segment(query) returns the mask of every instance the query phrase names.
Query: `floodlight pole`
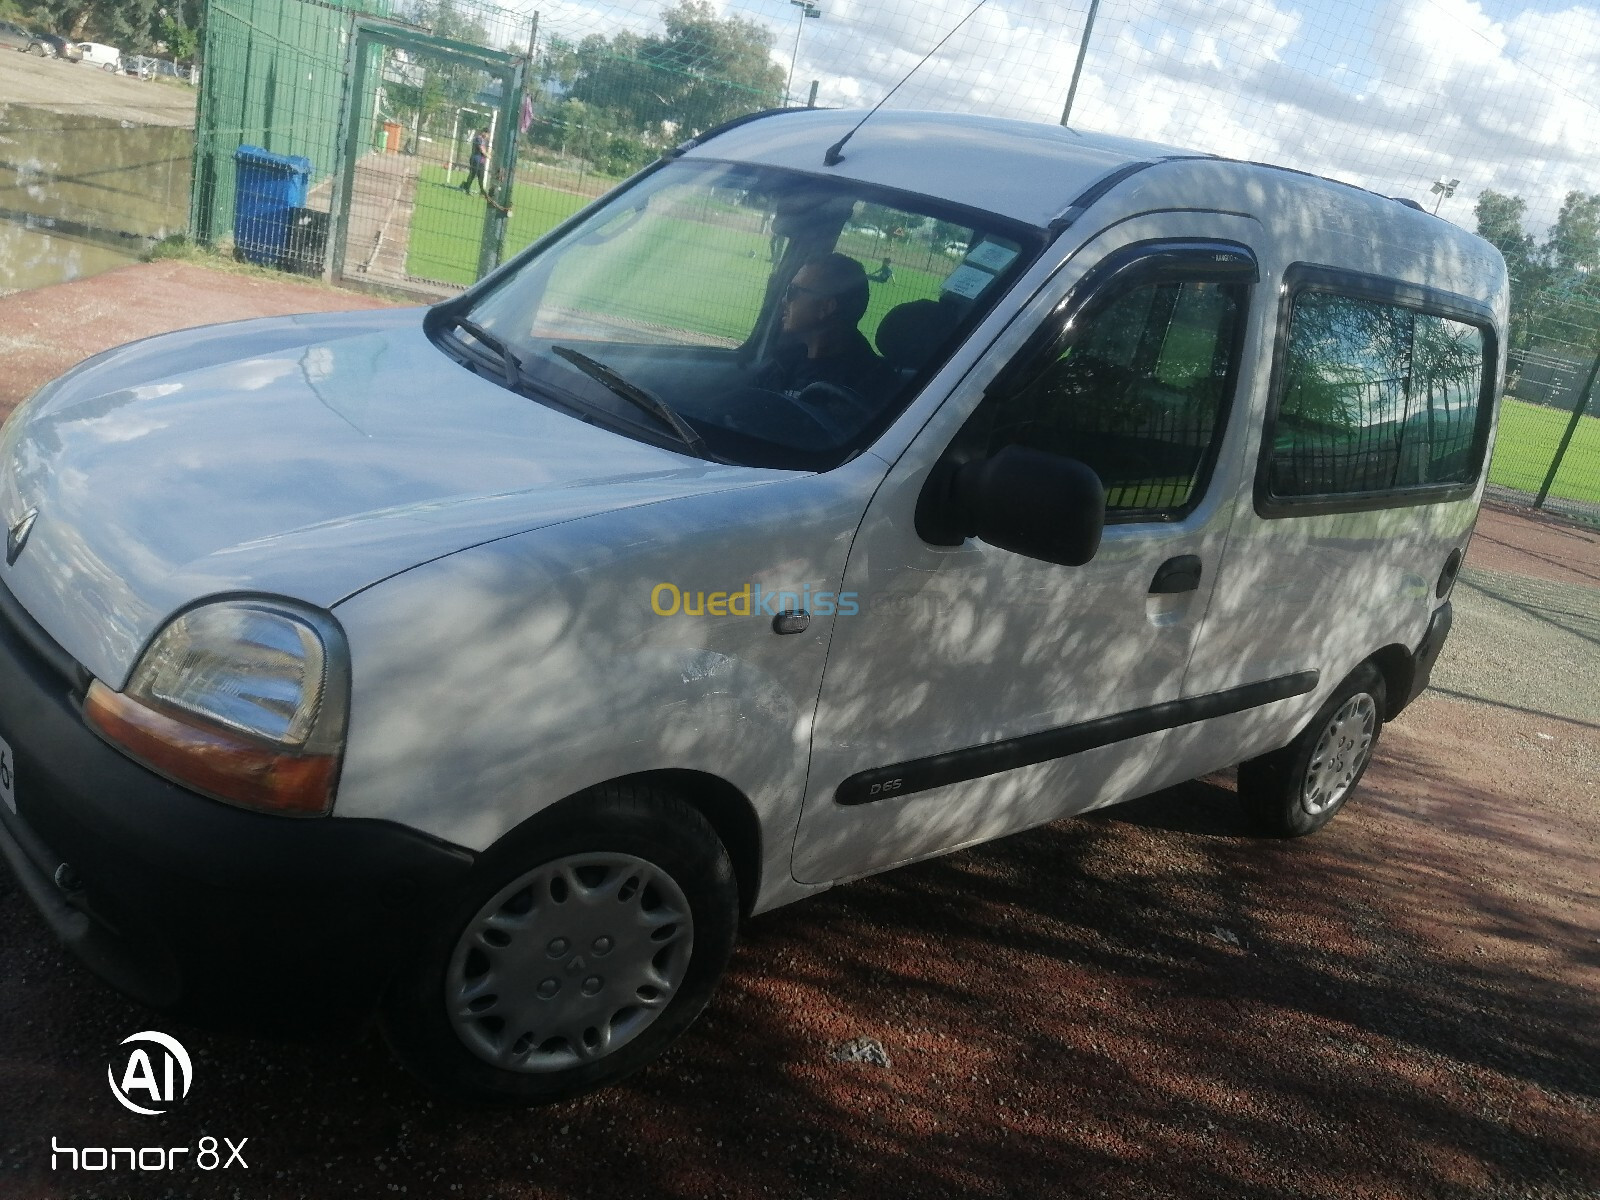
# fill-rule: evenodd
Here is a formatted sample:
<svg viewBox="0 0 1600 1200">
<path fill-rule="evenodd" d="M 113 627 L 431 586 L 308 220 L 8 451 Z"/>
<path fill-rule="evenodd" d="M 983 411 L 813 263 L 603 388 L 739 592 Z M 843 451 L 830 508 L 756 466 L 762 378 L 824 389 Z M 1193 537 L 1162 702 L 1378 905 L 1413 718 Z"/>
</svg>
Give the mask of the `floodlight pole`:
<svg viewBox="0 0 1600 1200">
<path fill-rule="evenodd" d="M 1070 85 L 1060 122 L 1061 126 L 1068 126 L 1073 105 L 1087 51 L 1098 6 L 1100 0 L 1091 0 Z"/>
<path fill-rule="evenodd" d="M 791 4 L 799 9 L 797 20 L 797 31 L 791 57 L 791 65 L 784 96 L 784 107 L 789 107 L 791 102 L 793 78 L 796 66 L 799 46 L 805 18 L 821 19 L 822 11 L 812 0 L 790 0 Z"/>
</svg>

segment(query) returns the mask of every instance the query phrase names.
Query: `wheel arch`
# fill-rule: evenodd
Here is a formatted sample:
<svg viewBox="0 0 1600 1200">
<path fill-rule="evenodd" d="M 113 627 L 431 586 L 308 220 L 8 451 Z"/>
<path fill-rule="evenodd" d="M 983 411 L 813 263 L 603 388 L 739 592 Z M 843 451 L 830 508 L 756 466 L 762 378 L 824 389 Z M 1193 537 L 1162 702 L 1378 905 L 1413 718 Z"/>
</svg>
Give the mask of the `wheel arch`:
<svg viewBox="0 0 1600 1200">
<path fill-rule="evenodd" d="M 1411 694 L 1415 673 L 1415 661 L 1411 652 L 1403 645 L 1391 644 L 1380 649 L 1367 660 L 1377 667 L 1384 680 L 1386 696 L 1382 718 L 1385 722 L 1393 720 L 1406 705 Z"/>
<path fill-rule="evenodd" d="M 750 800 L 738 787 L 716 775 L 692 769 L 657 769 L 628 776 L 608 782 L 634 783 L 658 786 L 673 793 L 700 812 L 712 827 L 728 852 L 738 885 L 741 912 L 748 917 L 760 888 L 762 864 L 762 841 L 760 821 Z"/>
<path fill-rule="evenodd" d="M 646 787 L 664 791 L 698 811 L 711 826 L 728 853 L 738 887 L 740 912 L 749 916 L 761 884 L 762 858 L 762 839 L 759 819 L 748 797 L 737 786 L 713 774 L 694 769 L 663 769 L 643 771 L 601 780 L 542 809 L 504 834 L 496 844 L 505 843 L 531 824 L 543 820 L 559 809 L 581 805 L 587 795 L 598 789 L 616 785 Z"/>
</svg>

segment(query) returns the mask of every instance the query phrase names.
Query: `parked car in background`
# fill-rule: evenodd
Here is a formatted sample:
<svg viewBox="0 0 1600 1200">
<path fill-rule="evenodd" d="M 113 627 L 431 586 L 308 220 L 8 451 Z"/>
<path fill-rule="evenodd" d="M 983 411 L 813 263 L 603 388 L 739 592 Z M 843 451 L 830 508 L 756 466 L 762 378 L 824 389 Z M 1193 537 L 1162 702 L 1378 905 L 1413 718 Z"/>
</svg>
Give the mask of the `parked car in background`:
<svg viewBox="0 0 1600 1200">
<path fill-rule="evenodd" d="M 81 61 L 99 67 L 110 73 L 120 73 L 121 69 L 122 54 L 119 48 L 109 45 L 91 42 L 77 43 L 77 48 L 81 53 Z"/>
<path fill-rule="evenodd" d="M 45 33 L 32 33 L 27 45 L 20 48 L 25 52 L 32 53 L 42 57 L 49 57 L 74 62 L 82 61 L 82 52 L 78 46 L 57 35 Z"/>
<path fill-rule="evenodd" d="M 191 67 L 178 64 L 173 61 L 145 55 L 125 56 L 122 61 L 122 68 L 125 73 L 138 76 L 143 79 L 153 79 L 159 77 L 172 78 L 187 82 L 191 80 Z"/>
<path fill-rule="evenodd" d="M 33 39 L 33 35 L 23 27 L 11 21 L 0 21 L 0 46 L 10 47 L 19 50 L 24 50 Z"/>
</svg>

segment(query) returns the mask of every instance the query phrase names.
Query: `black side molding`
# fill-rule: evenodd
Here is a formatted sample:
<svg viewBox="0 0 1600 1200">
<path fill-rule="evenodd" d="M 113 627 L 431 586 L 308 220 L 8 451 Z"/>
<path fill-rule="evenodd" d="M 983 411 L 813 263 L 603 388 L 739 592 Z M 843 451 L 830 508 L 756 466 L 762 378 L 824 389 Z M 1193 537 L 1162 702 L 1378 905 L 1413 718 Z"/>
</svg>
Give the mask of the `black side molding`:
<svg viewBox="0 0 1600 1200">
<path fill-rule="evenodd" d="M 1319 683 L 1319 671 L 1309 670 L 1201 696 L 1181 699 L 1089 721 L 865 771 L 849 777 L 836 788 L 835 801 L 841 805 L 859 805 L 957 783 L 1077 754 L 1121 741 L 1202 720 L 1232 714 L 1311 692 Z"/>
<path fill-rule="evenodd" d="M 1413 668 L 1411 684 L 1407 694 L 1391 701 L 1385 719 L 1392 719 L 1422 693 L 1429 685 L 1432 670 L 1451 630 L 1453 622 L 1453 608 L 1450 601 L 1446 601 L 1434 612 L 1427 630 L 1413 657 Z"/>
</svg>

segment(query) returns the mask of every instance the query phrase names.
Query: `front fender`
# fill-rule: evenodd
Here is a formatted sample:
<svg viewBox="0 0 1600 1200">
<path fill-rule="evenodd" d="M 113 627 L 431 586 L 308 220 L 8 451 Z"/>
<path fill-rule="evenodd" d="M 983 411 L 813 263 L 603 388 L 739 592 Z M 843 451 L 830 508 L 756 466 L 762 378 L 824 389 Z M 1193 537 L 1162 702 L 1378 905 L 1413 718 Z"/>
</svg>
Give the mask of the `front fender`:
<svg viewBox="0 0 1600 1200">
<path fill-rule="evenodd" d="M 390 819 L 470 849 L 482 850 L 537 812 L 596 783 L 645 771 L 696 770 L 724 779 L 750 800 L 762 829 L 763 883 L 786 878 L 810 752 L 811 725 L 834 621 L 820 597 L 838 590 L 849 544 L 884 464 L 867 455 L 827 475 L 798 477 L 728 495 L 694 496 L 590 517 L 490 543 L 412 569 L 336 606 L 352 651 L 351 729 L 334 816 Z M 687 592 L 790 591 L 807 597 L 814 618 L 803 634 L 777 635 L 770 612 L 661 616 L 651 594 L 663 582 Z"/>
</svg>

